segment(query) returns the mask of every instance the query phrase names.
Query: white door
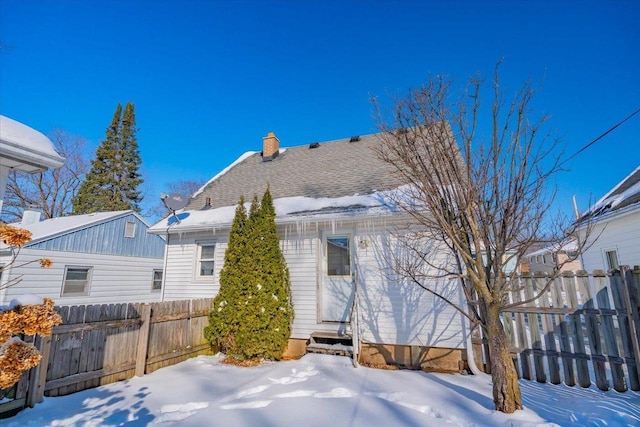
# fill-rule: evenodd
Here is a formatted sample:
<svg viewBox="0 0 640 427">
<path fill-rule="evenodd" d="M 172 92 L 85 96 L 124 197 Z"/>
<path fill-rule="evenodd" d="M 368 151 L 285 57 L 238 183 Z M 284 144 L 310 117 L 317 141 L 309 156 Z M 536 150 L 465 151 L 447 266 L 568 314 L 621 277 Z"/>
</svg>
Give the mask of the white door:
<svg viewBox="0 0 640 427">
<path fill-rule="evenodd" d="M 327 322 L 349 322 L 354 296 L 352 254 L 352 244 L 350 234 L 336 234 L 334 235 L 325 235 L 324 239 L 321 296 L 321 320 Z"/>
</svg>

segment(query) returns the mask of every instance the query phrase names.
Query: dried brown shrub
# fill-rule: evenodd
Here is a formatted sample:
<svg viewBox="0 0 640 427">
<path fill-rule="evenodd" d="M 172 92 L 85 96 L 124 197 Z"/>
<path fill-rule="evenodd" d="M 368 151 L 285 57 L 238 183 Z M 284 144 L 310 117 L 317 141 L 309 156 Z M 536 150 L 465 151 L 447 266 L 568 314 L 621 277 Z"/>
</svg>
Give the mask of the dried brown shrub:
<svg viewBox="0 0 640 427">
<path fill-rule="evenodd" d="M 49 336 L 54 326 L 60 324 L 62 320 L 59 314 L 54 311 L 54 302 L 49 298 L 44 298 L 43 304 L 37 305 L 19 305 L 10 310 L 0 311 L 0 342 L 4 342 L 14 335 L 22 333 L 29 335 L 34 335 Z"/>
<path fill-rule="evenodd" d="M 31 240 L 31 232 L 27 230 L 16 227 L 6 224 L 0 224 L 0 238 L 7 246 L 16 247 L 22 247 L 26 243 Z"/>
<path fill-rule="evenodd" d="M 9 310 L 0 311 L 0 343 L 4 344 L 0 347 L 0 389 L 8 388 L 17 382 L 23 372 L 37 365 L 42 357 L 33 345 L 25 343 L 20 339 L 14 336 L 19 334 L 49 336 L 54 326 L 62 322 L 60 315 L 54 311 L 54 301 L 45 297 L 42 304 L 26 305 L 18 305 Z"/>
<path fill-rule="evenodd" d="M 0 389 L 4 389 L 10 387 L 18 381 L 23 371 L 30 369 L 38 364 L 42 357 L 35 347 L 31 344 L 28 344 L 17 338 L 9 340 L 0 347 Z"/>
</svg>

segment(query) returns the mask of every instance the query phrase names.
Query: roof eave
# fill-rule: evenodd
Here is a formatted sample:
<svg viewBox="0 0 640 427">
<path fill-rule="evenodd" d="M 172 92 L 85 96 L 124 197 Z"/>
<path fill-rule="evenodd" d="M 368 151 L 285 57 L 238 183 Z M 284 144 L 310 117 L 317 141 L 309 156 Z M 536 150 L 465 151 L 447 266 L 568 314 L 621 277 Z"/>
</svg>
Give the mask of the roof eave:
<svg viewBox="0 0 640 427">
<path fill-rule="evenodd" d="M 352 211 L 323 213 L 310 213 L 287 215 L 276 217 L 275 221 L 277 226 L 284 225 L 297 224 L 304 221 L 315 222 L 355 220 L 366 218 L 384 218 L 397 217 L 403 213 L 399 210 L 387 210 L 383 212 L 373 209 L 361 209 L 356 211 Z M 213 222 L 206 224 L 183 225 L 177 224 L 169 226 L 153 228 L 148 229 L 147 232 L 151 234 L 162 235 L 188 233 L 208 232 L 214 229 L 231 229 L 232 222 Z"/>
<path fill-rule="evenodd" d="M 623 208 L 610 211 L 604 214 L 593 217 L 588 217 L 581 220 L 582 224 L 577 227 L 580 229 L 584 228 L 587 224 L 592 223 L 606 222 L 635 213 L 637 210 L 640 214 L 640 203 L 634 203 Z"/>
</svg>

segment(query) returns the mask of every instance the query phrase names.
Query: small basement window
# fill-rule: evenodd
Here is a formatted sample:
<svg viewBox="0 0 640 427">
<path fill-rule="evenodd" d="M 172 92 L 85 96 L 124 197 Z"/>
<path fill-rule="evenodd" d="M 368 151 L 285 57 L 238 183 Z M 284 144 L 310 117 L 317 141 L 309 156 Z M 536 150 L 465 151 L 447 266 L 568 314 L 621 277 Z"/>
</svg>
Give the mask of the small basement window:
<svg viewBox="0 0 640 427">
<path fill-rule="evenodd" d="M 134 238 L 135 236 L 136 228 L 137 224 L 135 222 L 131 221 L 127 221 L 125 225 L 125 232 L 124 236 L 127 238 Z"/>
<path fill-rule="evenodd" d="M 163 274 L 163 270 L 153 270 L 152 289 L 152 291 L 160 291 L 162 288 Z"/>
<path fill-rule="evenodd" d="M 65 271 L 61 296 L 89 295 L 89 285 L 90 284 L 92 267 L 86 267 L 66 266 Z"/>
</svg>

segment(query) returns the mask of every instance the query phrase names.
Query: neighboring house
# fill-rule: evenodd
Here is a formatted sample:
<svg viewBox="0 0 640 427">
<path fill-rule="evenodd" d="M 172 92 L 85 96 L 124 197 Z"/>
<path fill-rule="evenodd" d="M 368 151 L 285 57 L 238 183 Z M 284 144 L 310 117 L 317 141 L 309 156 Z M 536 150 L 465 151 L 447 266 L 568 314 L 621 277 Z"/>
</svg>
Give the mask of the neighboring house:
<svg viewBox="0 0 640 427">
<path fill-rule="evenodd" d="M 392 231 L 407 224 L 408 218 L 385 196 L 404 184 L 393 172 L 392 167 L 378 158 L 375 148 L 381 143 L 376 134 L 280 149 L 278 138 L 271 132 L 263 140 L 262 152 L 249 152 L 214 177 L 192 196 L 184 210 L 154 225 L 149 232 L 167 236 L 166 269 L 163 290 L 165 300 L 215 296 L 219 288 L 219 278 L 235 208 L 242 194 L 249 203 L 255 194 L 260 198 L 269 186 L 273 198 L 282 248 L 290 273 L 295 316 L 288 354 L 299 355 L 310 338 L 338 336 L 351 333 L 352 305 L 356 288 L 359 308 L 357 316 L 362 347 L 361 358 L 374 363 L 386 362 L 451 370 L 459 370 L 466 339 L 465 322 L 459 313 L 440 299 L 395 274 L 390 264 L 405 255 Z M 455 302 L 461 301 L 459 286 L 451 280 L 434 279 L 428 284 Z M 433 262 L 439 262 L 443 254 L 430 242 L 424 242 Z"/>
<path fill-rule="evenodd" d="M 579 221 L 586 223 L 590 221 L 593 225 L 587 247 L 582 256 L 584 270 L 591 271 L 595 269 L 606 270 L 616 269 L 623 265 L 633 266 L 640 265 L 640 165 L 580 217 Z M 586 229 L 585 225 L 579 230 L 584 236 Z"/>
<path fill-rule="evenodd" d="M 53 143 L 41 133 L 23 124 L 4 116 L 0 115 L 0 213 L 2 209 L 8 175 L 11 170 L 19 170 L 32 173 L 46 170 L 50 168 L 60 168 L 64 163 L 65 159 L 56 152 Z"/>
<path fill-rule="evenodd" d="M 583 269 L 580 260 L 577 254 L 577 242 L 573 240 L 563 245 L 552 247 L 547 247 L 530 253 L 526 255 L 528 267 L 528 272 L 533 273 L 537 273 L 541 272 L 550 274 L 559 269 L 562 272 L 577 271 Z"/>
<path fill-rule="evenodd" d="M 0 282 L 0 305 L 9 303 L 16 295 L 32 294 L 53 299 L 56 305 L 98 304 L 160 301 L 162 280 L 165 242 L 161 236 L 147 234 L 148 224 L 134 211 L 128 210 L 61 217 L 40 221 L 40 214 L 29 211 L 25 212 L 22 224 L 14 224 L 32 232 L 32 240 L 20 250 L 14 263 L 10 265 L 12 250 L 0 242 L 0 265 L 5 265 Z M 54 264 L 49 268 L 41 268 L 37 259 L 50 258 Z M 8 283 L 18 276 L 22 278 L 17 284 L 7 287 Z M 23 264 L 36 260 L 28 265 Z"/>
</svg>

